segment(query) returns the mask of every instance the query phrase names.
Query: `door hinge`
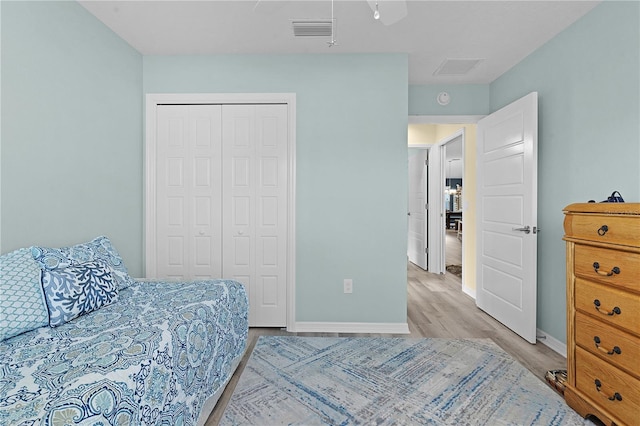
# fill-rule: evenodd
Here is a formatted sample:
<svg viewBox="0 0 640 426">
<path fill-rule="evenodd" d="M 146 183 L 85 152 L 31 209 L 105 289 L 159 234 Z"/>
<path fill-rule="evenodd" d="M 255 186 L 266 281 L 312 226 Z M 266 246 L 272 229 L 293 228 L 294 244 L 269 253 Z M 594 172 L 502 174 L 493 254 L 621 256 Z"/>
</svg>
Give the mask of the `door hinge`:
<svg viewBox="0 0 640 426">
<path fill-rule="evenodd" d="M 427 206 L 429 206 L 428 203 L 425 203 L 425 210 L 428 210 L 429 207 Z"/>
<path fill-rule="evenodd" d="M 429 253 L 429 249 L 427 248 L 425 248 L 425 254 L 428 254 Z"/>
<path fill-rule="evenodd" d="M 425 166 L 428 166 L 428 160 L 429 159 L 425 160 Z"/>
</svg>

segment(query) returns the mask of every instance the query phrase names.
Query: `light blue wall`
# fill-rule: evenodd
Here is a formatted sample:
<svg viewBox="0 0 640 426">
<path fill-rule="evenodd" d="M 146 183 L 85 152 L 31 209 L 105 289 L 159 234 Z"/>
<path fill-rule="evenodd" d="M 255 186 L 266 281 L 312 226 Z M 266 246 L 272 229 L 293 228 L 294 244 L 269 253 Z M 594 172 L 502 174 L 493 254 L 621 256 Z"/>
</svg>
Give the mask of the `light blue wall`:
<svg viewBox="0 0 640 426">
<path fill-rule="evenodd" d="M 538 224 L 542 230 L 538 238 L 538 327 L 559 340 L 566 341 L 565 318 L 565 248 L 562 238 L 563 207 L 571 203 L 605 199 L 613 190 L 619 190 L 627 201 L 640 202 L 640 2 L 608 2 L 603 3 L 491 84 L 491 112 L 532 91 L 539 92 L 539 165 Z"/>
<path fill-rule="evenodd" d="M 490 101 L 489 84 L 444 85 L 434 84 L 432 85 L 413 85 L 409 86 L 409 105 L 408 107 L 410 115 L 485 115 L 490 113 Z M 449 104 L 444 106 L 438 104 L 436 99 L 438 94 L 443 91 L 449 93 L 451 99 Z"/>
<path fill-rule="evenodd" d="M 191 92 L 229 93 L 234 92 L 294 92 L 297 96 L 297 165 L 296 244 L 297 248 L 296 303 L 298 321 L 406 323 L 406 307 L 407 103 L 407 55 L 344 55 L 324 54 L 320 55 L 218 56 L 144 57 L 144 93 Z M 343 278 L 353 278 L 353 294 L 343 295 Z"/>
<path fill-rule="evenodd" d="M 406 207 L 407 55 L 316 55 L 280 56 L 152 57 L 142 57 L 75 2 L 2 2 L 2 46 L 2 252 L 34 244 L 60 246 L 87 240 L 102 233 L 112 238 L 133 275 L 142 275 L 143 175 L 142 110 L 143 92 L 295 92 L 297 96 L 297 309 L 299 321 L 406 322 Z M 354 279 L 354 294 L 346 296 L 342 293 L 342 278 Z"/>
<path fill-rule="evenodd" d="M 142 57 L 75 2 L 2 2 L 2 153 L 1 164 L 2 252 L 32 244 L 61 245 L 82 241 L 103 233 L 111 236 L 134 276 L 142 273 L 142 125 L 142 92 L 296 92 L 298 97 L 297 151 L 297 271 L 298 321 L 347 321 L 404 322 L 406 318 L 406 114 L 445 115 L 479 115 L 489 113 L 533 90 L 540 92 L 539 223 L 540 227 L 538 328 L 564 341 L 564 252 L 561 209 L 570 202 L 603 198 L 616 188 L 630 201 L 640 201 L 639 56 L 639 6 L 637 2 L 605 2 L 490 85 L 410 86 L 407 91 L 407 58 L 403 55 L 349 55 Z M 446 89 L 453 97 L 448 108 L 437 105 L 435 95 Z M 354 278 L 354 294 L 342 295 L 342 278 Z"/>
<path fill-rule="evenodd" d="M 142 236 L 142 56 L 75 2 L 12 2 L 2 1 L 2 132 L 1 187 L 2 252 L 35 244 L 58 246 L 81 242 L 102 234 L 110 237 L 125 259 L 133 275 L 141 274 Z"/>
</svg>

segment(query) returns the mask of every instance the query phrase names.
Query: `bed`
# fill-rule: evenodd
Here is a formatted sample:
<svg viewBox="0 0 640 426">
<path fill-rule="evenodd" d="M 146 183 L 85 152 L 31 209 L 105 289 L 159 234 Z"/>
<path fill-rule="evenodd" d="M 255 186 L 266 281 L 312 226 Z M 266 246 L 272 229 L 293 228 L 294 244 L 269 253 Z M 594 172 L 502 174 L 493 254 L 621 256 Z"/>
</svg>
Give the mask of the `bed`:
<svg viewBox="0 0 640 426">
<path fill-rule="evenodd" d="M 55 327 L 40 327 L 0 342 L 0 425 L 192 425 L 204 423 L 243 355 L 246 347 L 248 327 L 248 301 L 243 285 L 230 279 L 184 282 L 137 281 L 120 291 L 116 302 Z"/>
</svg>

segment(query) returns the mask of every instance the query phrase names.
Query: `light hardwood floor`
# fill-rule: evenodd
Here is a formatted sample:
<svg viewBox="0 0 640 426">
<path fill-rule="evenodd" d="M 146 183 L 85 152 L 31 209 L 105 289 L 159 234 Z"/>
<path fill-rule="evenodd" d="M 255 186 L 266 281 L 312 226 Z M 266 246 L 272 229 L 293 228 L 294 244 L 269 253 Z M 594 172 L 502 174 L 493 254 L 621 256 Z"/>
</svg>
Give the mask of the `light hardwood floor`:
<svg viewBox="0 0 640 426">
<path fill-rule="evenodd" d="M 295 333 L 299 335 L 324 337 L 322 336 L 359 337 L 372 336 L 420 338 L 424 337 L 459 338 L 489 338 L 516 359 L 542 381 L 547 370 L 566 368 L 566 359 L 546 346 L 539 343 L 535 345 L 530 344 L 497 321 L 476 307 L 474 299 L 462 292 L 460 279 L 452 274 L 438 275 L 427 273 L 409 262 L 407 287 L 408 295 L 407 317 L 410 331 L 410 335 L 398 335 L 378 334 L 374 335 L 319 333 Z M 264 335 L 293 335 L 280 329 L 262 328 L 251 328 L 249 332 L 248 349 L 239 366 L 206 423 L 206 426 L 217 425 L 259 336 Z M 461 264 L 460 243 L 455 236 L 455 231 L 447 231 L 446 264 Z"/>
</svg>

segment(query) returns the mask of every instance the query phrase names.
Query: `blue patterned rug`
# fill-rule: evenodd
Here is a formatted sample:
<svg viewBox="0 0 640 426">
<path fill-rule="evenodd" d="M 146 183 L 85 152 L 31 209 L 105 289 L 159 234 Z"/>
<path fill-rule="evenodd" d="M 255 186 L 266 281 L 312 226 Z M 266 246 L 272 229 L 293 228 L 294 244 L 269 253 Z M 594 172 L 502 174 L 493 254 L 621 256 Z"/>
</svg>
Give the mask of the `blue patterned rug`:
<svg viewBox="0 0 640 426">
<path fill-rule="evenodd" d="M 567 406 L 562 398 L 489 339 L 338 338 L 263 336 L 258 341 L 223 415 L 221 425 L 351 425 L 355 424 L 388 425 L 591 425 Z"/>
</svg>

